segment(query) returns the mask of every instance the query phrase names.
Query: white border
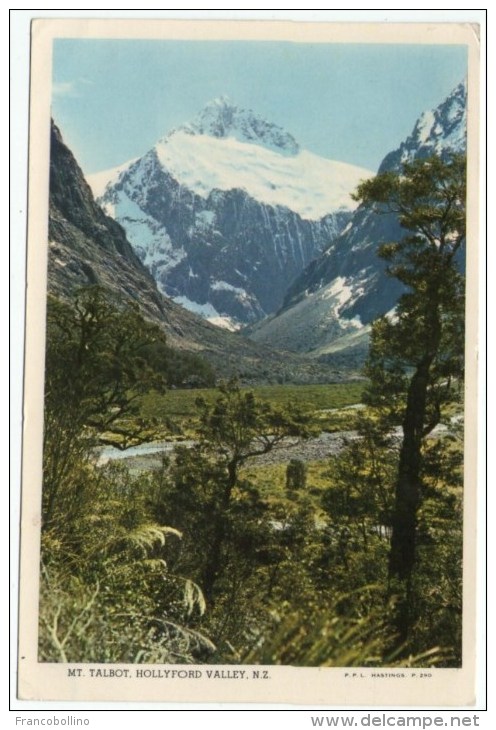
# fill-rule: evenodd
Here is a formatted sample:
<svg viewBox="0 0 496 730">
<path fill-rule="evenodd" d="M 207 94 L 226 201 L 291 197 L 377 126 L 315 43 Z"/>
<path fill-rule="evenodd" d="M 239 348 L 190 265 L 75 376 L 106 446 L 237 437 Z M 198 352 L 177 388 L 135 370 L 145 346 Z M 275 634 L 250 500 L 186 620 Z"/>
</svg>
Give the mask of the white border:
<svg viewBox="0 0 496 730">
<path fill-rule="evenodd" d="M 12 187 L 12 240 L 17 242 L 25 238 L 25 213 L 28 73 L 29 21 L 35 17 L 140 17 L 233 19 L 248 18 L 342 21 L 370 20 L 374 21 L 461 22 L 478 22 L 485 36 L 485 16 L 482 10 L 380 10 L 301 11 L 221 10 L 130 11 L 116 10 L 45 10 L 13 10 L 11 35 L 12 51 L 12 114 L 13 118 L 12 155 L 12 169 L 16 171 Z M 12 401 L 13 461 L 13 478 L 14 492 L 12 520 L 14 528 L 18 523 L 18 504 L 15 498 L 15 486 L 18 482 L 20 419 L 20 405 L 23 336 L 22 332 L 24 292 L 23 284 L 25 261 L 23 247 L 16 245 L 12 250 L 11 272 L 13 373 L 19 373 L 19 377 L 13 379 Z M 156 710 L 160 706 L 131 703 L 100 703 L 91 709 L 111 709 L 113 713 L 120 709 Z M 458 708 L 471 711 L 484 708 L 484 692 L 483 667 L 479 667 L 479 682 L 476 706 L 469 708 Z M 19 710 L 47 709 L 47 703 L 28 703 L 15 700 L 15 685 L 11 708 Z M 480 268 L 481 308 L 481 325 L 484 321 L 484 252 L 481 246 Z M 77 709 L 90 709 L 87 702 L 80 706 L 73 703 L 50 703 L 51 707 L 72 713 Z M 208 705 L 167 705 L 163 708 L 171 711 L 185 706 L 191 712 L 202 707 L 212 712 L 216 706 Z M 261 708 L 264 715 L 270 711 L 268 705 L 235 705 L 235 711 Z M 483 62 L 485 50 L 482 45 L 481 52 L 482 65 L 481 95 L 485 90 Z M 484 523 L 483 500 L 479 500 L 479 527 Z M 324 706 L 313 712 L 304 707 L 304 715 L 325 714 Z M 480 409 L 480 436 L 484 437 L 483 419 L 485 407 Z M 483 530 L 480 530 L 479 543 L 480 556 L 484 553 Z M 480 401 L 484 399 L 484 380 L 479 387 Z M 14 559 L 16 558 L 16 534 L 12 540 Z M 479 636 L 479 657 L 484 653 L 484 647 Z M 484 579 L 483 561 L 479 558 L 479 569 Z M 483 173 L 485 154 L 483 149 L 481 156 L 481 168 Z M 480 475 L 484 475 L 484 462 L 481 456 Z M 335 714 L 340 708 L 333 706 L 327 709 Z M 12 595 L 16 598 L 16 586 L 11 583 Z M 11 577 L 15 583 L 16 561 Z M 342 708 L 347 713 L 354 709 L 348 706 Z M 484 119 L 481 141 L 484 147 Z M 481 236 L 483 241 L 484 223 L 482 219 Z M 482 341 L 479 354 L 483 355 L 484 347 Z M 12 638 L 15 646 L 16 626 Z M 399 715 L 407 709 L 403 707 L 401 712 L 391 711 Z M 481 186 L 481 202 L 483 203 L 483 186 Z M 151 719 L 151 712 L 147 717 L 147 725 Z M 224 710 L 220 717 L 228 717 Z M 11 676 L 15 677 L 15 664 Z M 381 708 L 375 707 L 373 711 L 378 712 Z M 418 712 L 420 707 L 411 708 Z M 298 708 L 291 706 L 291 712 Z"/>
</svg>

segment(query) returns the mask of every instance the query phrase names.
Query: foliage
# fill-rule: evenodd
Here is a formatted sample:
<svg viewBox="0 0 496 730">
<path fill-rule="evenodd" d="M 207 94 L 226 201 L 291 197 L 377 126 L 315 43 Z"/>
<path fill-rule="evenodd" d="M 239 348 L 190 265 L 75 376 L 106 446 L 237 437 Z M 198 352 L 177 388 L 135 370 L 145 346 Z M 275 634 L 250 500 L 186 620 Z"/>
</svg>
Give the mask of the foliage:
<svg viewBox="0 0 496 730">
<path fill-rule="evenodd" d="M 397 465 L 398 439 L 395 433 L 384 429 L 384 424 L 376 410 L 373 414 L 370 410 L 364 413 L 357 414 L 355 420 L 355 434 L 345 441 L 345 447 L 339 457 L 332 460 L 328 474 L 334 487 L 324 497 L 324 503 L 334 518 L 346 523 L 355 522 L 362 523 L 365 519 L 369 525 L 391 526 L 393 500 L 391 490 Z"/>
<path fill-rule="evenodd" d="M 307 471 L 305 463 L 300 459 L 291 459 L 286 468 L 286 489 L 290 491 L 293 490 L 304 489 L 306 485 Z"/>
<path fill-rule="evenodd" d="M 150 480 L 145 476 L 133 479 L 125 469 L 114 466 L 98 468 L 95 463 L 94 446 L 107 442 L 123 448 L 150 438 L 155 432 L 154 424 L 139 414 L 139 399 L 143 393 L 164 388 L 165 363 L 157 363 L 157 354 L 167 355 L 164 336 L 157 327 L 144 321 L 136 307 L 129 305 L 117 308 L 98 287 L 81 291 L 71 304 L 49 298 L 47 316 L 44 453 L 43 515 L 39 650 L 42 661 L 190 661 L 214 650 L 213 644 L 191 626 L 206 609 L 201 589 L 188 578 L 170 572 L 167 557 L 182 536 L 176 528 L 155 521 L 149 507 Z"/>
<path fill-rule="evenodd" d="M 117 433 L 130 442 L 140 438 L 140 432 L 128 431 L 125 416 L 135 412 L 135 403 L 140 393 L 163 386 L 163 380 L 146 358 L 146 349 L 165 337 L 157 327 L 143 320 L 136 307 L 128 304 L 121 311 L 112 305 L 99 287 L 82 290 L 71 305 L 51 297 L 48 301 L 45 400 L 48 423 L 59 417 L 62 411 L 70 412 L 72 419 L 76 418 L 79 431 L 86 427 L 94 429 L 99 436 L 107 432 Z"/>
<path fill-rule="evenodd" d="M 350 416 L 348 408 L 361 402 L 365 381 L 312 385 L 256 386 L 249 389 L 258 401 L 268 404 L 273 408 L 286 409 L 296 402 L 301 412 L 309 414 L 318 419 L 318 425 L 323 430 L 333 431 L 346 429 L 346 422 Z M 197 428 L 199 415 L 197 405 L 198 396 L 212 405 L 218 396 L 218 390 L 213 388 L 190 389 L 178 388 L 169 391 L 164 395 L 157 393 L 142 396 L 140 402 L 140 411 L 143 417 L 160 422 L 175 422 L 179 430 L 189 436 L 193 436 Z"/>
<path fill-rule="evenodd" d="M 149 480 L 131 479 L 124 468 L 113 466 L 98 470 L 81 466 L 84 472 L 85 494 L 63 529 L 58 525 L 43 533 L 40 605 L 40 636 L 39 653 L 41 661 L 134 662 L 139 661 L 189 662 L 214 650 L 212 643 L 190 625 L 195 615 L 203 614 L 205 607 L 202 591 L 190 580 L 170 571 L 167 558 L 181 538 L 179 530 L 153 522 L 148 506 Z"/>
<path fill-rule="evenodd" d="M 375 667 L 385 665 L 391 667 L 408 666 L 435 666 L 445 662 L 445 654 L 442 649 L 435 647 L 416 656 L 411 655 L 401 661 L 394 653 L 388 653 L 388 628 L 381 599 L 381 590 L 376 584 L 362 587 L 358 595 L 346 594 L 335 596 L 324 606 L 311 605 L 308 609 L 301 608 L 287 612 L 273 611 L 271 629 L 266 631 L 253 648 L 249 650 L 244 659 L 248 663 L 275 664 L 320 667 Z"/>
<path fill-rule="evenodd" d="M 47 352 L 47 411 L 39 641 L 39 660 L 68 662 L 269 663 L 309 666 L 459 666 L 461 659 L 461 435 L 451 400 L 458 394 L 453 355 L 445 361 L 435 385 L 447 433 L 421 440 L 421 500 L 416 516 L 416 560 L 410 582 L 411 620 L 407 642 L 403 640 L 394 621 L 399 599 L 390 588 L 389 557 L 405 402 L 415 365 L 386 352 L 393 320 L 380 320 L 375 329 L 373 344 L 379 357 L 370 359 L 368 383 L 245 389 L 233 380 L 214 390 L 172 390 L 162 397 L 159 391 L 170 381 L 166 345 L 161 335 L 132 309 L 116 310 L 97 289 L 83 293 L 72 305 L 50 301 Z M 134 475 L 121 465 L 98 466 L 93 456 L 96 443 L 121 439 L 121 447 L 147 437 L 176 418 L 191 429 L 194 445 L 178 446 L 157 470 L 136 469 Z M 260 463 L 258 457 L 313 436 L 321 425 L 349 432 L 342 451 L 325 462 L 308 464 L 296 458 L 289 463 Z M 345 409 L 359 400 L 365 385 L 366 409 Z"/>
<path fill-rule="evenodd" d="M 197 401 L 200 417 L 199 444 L 191 449 L 179 449 L 171 473 L 165 474 L 160 489 L 161 510 L 173 524 L 178 524 L 193 535 L 189 555 L 196 554 L 198 578 L 209 600 L 213 603 L 219 591 L 218 585 L 228 573 L 232 554 L 236 554 L 236 562 L 245 571 L 251 571 L 250 552 L 256 550 L 260 535 L 264 530 L 263 519 L 264 509 L 257 490 L 248 482 L 240 479 L 240 469 L 248 460 L 276 449 L 289 437 L 306 438 L 311 432 L 309 418 L 294 409 L 285 411 L 274 408 L 257 400 L 251 392 L 241 390 L 235 380 L 220 386 L 218 399 L 212 404 L 201 398 Z"/>
<path fill-rule="evenodd" d="M 45 527 L 55 520 L 64 520 L 63 502 L 67 502 L 67 493 L 74 490 L 75 478 L 73 467 L 90 456 L 92 447 L 99 442 L 109 441 L 124 448 L 150 437 L 151 426 L 137 418 L 138 395 L 152 388 L 163 388 L 163 378 L 151 368 L 143 354 L 143 348 L 164 337 L 158 328 L 144 321 L 136 308 L 130 305 L 119 311 L 109 301 L 101 289 L 96 287 L 81 291 L 71 305 L 50 297 L 48 301 L 45 378 L 43 523 Z"/>
<path fill-rule="evenodd" d="M 389 572 L 390 589 L 399 595 L 395 620 L 400 641 L 405 642 L 410 636 L 415 620 L 415 607 L 413 579 L 417 558 L 418 530 L 418 514 L 423 498 L 425 439 L 441 421 L 443 409 L 459 397 L 464 355 L 464 280 L 461 269 L 460 254 L 465 241 L 465 200 L 466 196 L 465 159 L 458 154 L 444 160 L 435 156 L 405 164 L 401 175 L 386 172 L 360 185 L 355 198 L 371 206 L 378 212 L 396 212 L 402 226 L 411 233 L 401 240 L 383 245 L 379 253 L 388 263 L 388 273 L 405 285 L 405 293 L 400 297 L 394 313 L 380 319 L 373 325 L 370 351 L 366 369 L 369 384 L 365 398 L 366 402 L 382 411 L 385 424 L 401 423 L 402 432 L 395 485 Z"/>
<path fill-rule="evenodd" d="M 376 212 L 393 211 L 398 213 L 400 222 L 405 229 L 414 233 L 397 242 L 384 244 L 378 254 L 389 263 L 388 272 L 406 286 L 405 294 L 399 299 L 394 315 L 381 318 L 373 326 L 371 349 L 365 372 L 371 378 L 368 390 L 368 402 L 374 405 L 387 404 L 391 411 L 396 410 L 397 423 L 405 418 L 406 393 L 420 367 L 428 368 L 423 437 L 439 422 L 440 408 L 453 398 L 453 380 L 463 374 L 464 334 L 464 281 L 459 253 L 465 242 L 465 159 L 455 154 L 447 163 L 435 156 L 405 164 L 402 176 L 387 172 L 359 186 L 356 198 L 371 205 Z"/>
<path fill-rule="evenodd" d="M 284 467 L 258 467 L 253 451 L 265 449 L 264 428 L 271 434 L 266 409 L 233 382 L 223 387 L 216 402 L 199 402 L 203 440 L 194 448 L 177 447 L 174 461 L 165 463 L 163 470 L 155 475 L 154 514 L 159 521 L 177 526 L 183 534 L 182 547 L 171 564 L 174 570 L 191 576 L 205 591 L 207 609 L 196 628 L 211 637 L 217 649 L 207 660 L 216 663 L 258 662 L 334 666 L 358 663 L 369 665 L 451 665 L 459 660 L 456 631 L 450 633 L 448 626 L 455 616 L 454 589 L 460 584 L 456 564 L 451 571 L 449 606 L 435 606 L 428 563 L 419 564 L 416 576 L 419 585 L 419 622 L 408 646 L 398 643 L 391 622 L 395 601 L 387 596 L 388 559 L 399 443 L 395 432 L 386 434 L 380 408 L 354 414 L 358 433 L 340 455 L 332 458 L 325 471 L 311 467 L 309 485 L 287 494 L 284 489 Z M 439 449 L 432 446 L 429 471 L 437 489 L 443 490 L 447 471 L 434 455 Z M 451 517 L 432 500 L 430 521 L 438 524 L 439 535 L 445 536 L 451 528 Z M 453 555 L 459 545 L 456 534 L 444 556 Z M 273 449 L 281 442 L 275 430 Z M 426 613 L 434 609 L 431 619 L 425 620 Z M 372 583 L 377 587 L 371 592 L 366 587 Z"/>
</svg>

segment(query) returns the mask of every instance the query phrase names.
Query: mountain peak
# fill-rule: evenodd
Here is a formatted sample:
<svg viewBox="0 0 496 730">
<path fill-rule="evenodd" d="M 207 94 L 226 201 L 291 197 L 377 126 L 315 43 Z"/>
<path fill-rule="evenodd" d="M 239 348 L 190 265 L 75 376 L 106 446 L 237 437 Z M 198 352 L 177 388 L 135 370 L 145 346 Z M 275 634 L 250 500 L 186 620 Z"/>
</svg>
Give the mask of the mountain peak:
<svg viewBox="0 0 496 730">
<path fill-rule="evenodd" d="M 423 157 L 433 154 L 443 155 L 449 152 L 463 152 L 466 148 L 467 108 L 467 83 L 464 79 L 453 90 L 436 108 L 423 112 L 417 121 L 410 136 L 401 144 L 399 148 L 385 157 L 380 166 L 379 172 L 401 169 L 402 164 L 417 157 Z"/>
<path fill-rule="evenodd" d="M 433 146 L 438 153 L 447 147 L 459 151 L 465 146 L 467 89 L 466 82 L 462 81 L 451 93 L 435 110 L 424 112 L 419 119 L 412 134 L 418 143 Z"/>
<path fill-rule="evenodd" d="M 223 94 L 213 99 L 205 105 L 205 109 L 212 107 L 230 107 L 235 109 L 236 107 L 230 97 L 226 94 Z"/>
<path fill-rule="evenodd" d="M 296 155 L 300 150 L 299 146 L 293 136 L 277 125 L 268 121 L 251 110 L 239 107 L 226 95 L 222 95 L 208 102 L 193 121 L 173 130 L 168 136 L 181 132 L 193 135 L 204 135 L 216 138 L 233 138 L 239 141 L 256 144 L 284 155 Z"/>
</svg>

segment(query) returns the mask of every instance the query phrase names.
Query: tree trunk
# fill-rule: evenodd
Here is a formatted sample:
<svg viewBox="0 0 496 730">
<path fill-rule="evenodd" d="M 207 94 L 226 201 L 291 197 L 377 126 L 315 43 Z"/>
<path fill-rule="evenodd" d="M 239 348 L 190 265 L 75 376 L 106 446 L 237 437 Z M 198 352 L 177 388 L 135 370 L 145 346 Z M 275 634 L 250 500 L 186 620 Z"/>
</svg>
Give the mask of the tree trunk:
<svg viewBox="0 0 496 730">
<path fill-rule="evenodd" d="M 221 566 L 222 552 L 222 548 L 224 541 L 224 520 L 221 516 L 217 515 L 212 542 L 203 574 L 202 584 L 201 582 L 203 592 L 207 601 L 211 605 L 213 602 L 213 592 L 214 586 L 219 576 Z"/>
<path fill-rule="evenodd" d="M 401 445 L 395 495 L 395 503 L 393 515 L 391 544 L 389 558 L 389 580 L 390 592 L 400 592 L 394 620 L 400 645 L 406 641 L 413 622 L 412 577 L 416 559 L 417 515 L 421 499 L 422 442 L 425 436 L 427 401 L 432 365 L 439 350 L 441 338 L 441 329 L 439 294 L 442 279 L 436 271 L 427 288 L 426 295 L 426 305 L 424 355 L 417 365 L 408 388 L 405 414 L 403 422 L 403 440 Z"/>
<path fill-rule="evenodd" d="M 416 516 L 420 500 L 421 480 L 420 474 L 421 464 L 421 447 L 422 443 L 428 382 L 428 366 L 419 366 L 412 379 L 408 391 L 407 404 L 403 427 L 404 435 L 400 453 L 393 519 L 389 571 L 389 576 L 406 582 L 410 579 L 415 560 L 416 528 Z"/>
<path fill-rule="evenodd" d="M 226 533 L 226 524 L 229 517 L 228 514 L 232 492 L 237 482 L 237 474 L 239 463 L 237 459 L 232 459 L 227 466 L 227 470 L 228 474 L 225 486 L 215 519 L 212 541 L 205 567 L 203 574 L 202 585 L 202 589 L 207 600 L 212 605 L 214 598 L 214 587 L 222 569 L 222 549 L 224 545 Z"/>
<path fill-rule="evenodd" d="M 389 560 L 389 585 L 392 592 L 398 593 L 394 621 L 397 637 L 398 645 L 402 645 L 407 639 L 413 618 L 412 609 L 411 580 L 415 563 L 416 549 L 417 515 L 421 494 L 421 452 L 428 380 L 428 366 L 424 365 L 419 367 L 412 378 L 408 392 L 407 405 L 403 426 L 404 436 L 401 448 L 395 497 L 395 504 L 392 523 L 392 533 Z"/>
</svg>

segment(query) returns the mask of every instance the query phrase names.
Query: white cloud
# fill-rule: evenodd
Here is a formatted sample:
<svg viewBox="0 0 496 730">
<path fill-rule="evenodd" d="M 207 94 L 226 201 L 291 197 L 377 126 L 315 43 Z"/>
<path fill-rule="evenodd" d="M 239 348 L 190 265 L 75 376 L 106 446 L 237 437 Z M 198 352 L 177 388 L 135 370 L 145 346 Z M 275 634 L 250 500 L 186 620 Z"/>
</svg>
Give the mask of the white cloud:
<svg viewBox="0 0 496 730">
<path fill-rule="evenodd" d="M 60 81 L 58 82 L 54 81 L 52 87 L 53 96 L 62 97 L 81 97 L 83 89 L 81 87 L 93 86 L 94 82 L 89 79 L 81 77 L 72 81 Z"/>
<path fill-rule="evenodd" d="M 76 91 L 74 82 L 70 81 L 71 82 L 54 82 L 52 87 L 52 91 L 54 96 L 76 96 L 78 95 Z"/>
</svg>

